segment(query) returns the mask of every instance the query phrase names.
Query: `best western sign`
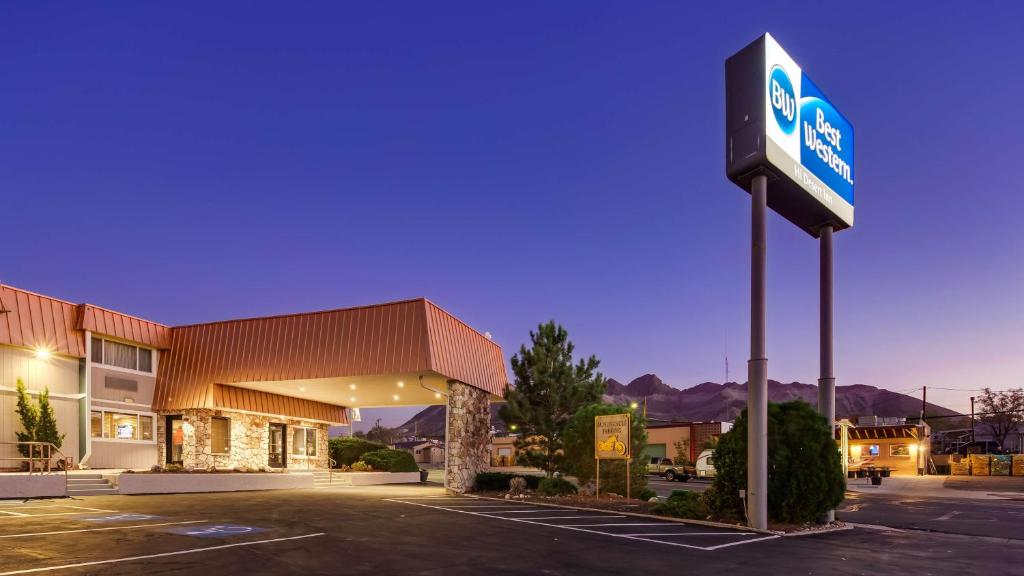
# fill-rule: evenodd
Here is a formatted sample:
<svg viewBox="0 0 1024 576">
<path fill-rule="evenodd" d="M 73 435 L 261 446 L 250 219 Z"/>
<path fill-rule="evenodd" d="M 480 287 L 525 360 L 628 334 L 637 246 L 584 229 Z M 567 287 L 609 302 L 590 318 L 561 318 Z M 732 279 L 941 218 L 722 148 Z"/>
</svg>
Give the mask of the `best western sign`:
<svg viewBox="0 0 1024 576">
<path fill-rule="evenodd" d="M 768 33 L 726 60 L 726 166 L 729 179 L 749 191 L 751 178 L 760 174 L 768 174 L 768 206 L 815 237 L 822 225 L 832 224 L 837 231 L 852 226 L 854 211 L 854 133 L 852 125 L 832 104 L 796 63 Z"/>
</svg>

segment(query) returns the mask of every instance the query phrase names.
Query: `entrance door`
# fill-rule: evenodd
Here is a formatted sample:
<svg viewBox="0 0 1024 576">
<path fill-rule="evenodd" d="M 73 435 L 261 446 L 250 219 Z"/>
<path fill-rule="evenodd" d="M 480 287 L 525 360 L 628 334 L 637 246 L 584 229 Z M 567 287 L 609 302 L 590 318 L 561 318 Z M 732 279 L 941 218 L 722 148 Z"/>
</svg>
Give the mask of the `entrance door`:
<svg viewBox="0 0 1024 576">
<path fill-rule="evenodd" d="M 176 464 L 181 465 L 183 461 L 184 431 L 182 415 L 167 415 L 165 422 L 165 440 L 166 464 Z"/>
<path fill-rule="evenodd" d="M 282 424 L 275 424 L 271 423 L 269 429 L 269 445 L 268 466 L 276 468 L 282 468 L 286 467 L 286 425 Z"/>
</svg>

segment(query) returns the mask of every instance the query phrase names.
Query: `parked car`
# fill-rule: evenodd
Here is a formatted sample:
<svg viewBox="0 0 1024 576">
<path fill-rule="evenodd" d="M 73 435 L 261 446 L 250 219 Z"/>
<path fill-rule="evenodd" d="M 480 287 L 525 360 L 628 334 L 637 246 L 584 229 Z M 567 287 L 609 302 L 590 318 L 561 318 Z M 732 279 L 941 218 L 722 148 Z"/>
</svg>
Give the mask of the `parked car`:
<svg viewBox="0 0 1024 576">
<path fill-rule="evenodd" d="M 713 464 L 713 460 L 714 450 L 710 449 L 704 449 L 697 458 L 694 468 L 695 468 L 695 476 L 699 478 L 713 478 L 715 475 L 715 468 Z"/>
<path fill-rule="evenodd" d="M 674 463 L 671 458 L 655 457 L 651 457 L 648 466 L 648 473 L 661 476 L 666 480 L 671 481 L 679 481 L 686 482 L 695 475 L 695 468 L 691 465 Z"/>
</svg>

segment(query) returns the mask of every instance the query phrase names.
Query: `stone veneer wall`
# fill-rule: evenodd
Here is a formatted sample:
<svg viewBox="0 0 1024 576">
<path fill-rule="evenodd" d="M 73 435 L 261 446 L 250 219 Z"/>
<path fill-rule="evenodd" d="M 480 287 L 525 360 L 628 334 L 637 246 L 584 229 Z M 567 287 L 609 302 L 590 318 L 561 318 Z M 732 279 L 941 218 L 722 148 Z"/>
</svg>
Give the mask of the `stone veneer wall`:
<svg viewBox="0 0 1024 576">
<path fill-rule="evenodd" d="M 289 426 L 286 432 L 289 437 L 287 443 L 289 451 L 291 446 L 291 425 L 317 429 L 317 453 L 315 457 L 310 457 L 287 454 L 287 467 L 299 469 L 314 468 L 326 468 L 328 464 L 328 425 L 286 417 L 276 417 L 238 412 L 204 409 L 192 409 L 173 412 L 189 419 L 195 431 L 190 435 L 186 434 L 183 452 L 183 466 L 204 469 L 212 467 L 223 469 L 240 467 L 262 469 L 268 465 L 269 427 L 270 423 L 282 423 Z M 229 454 L 211 454 L 211 421 L 214 416 L 223 416 L 231 419 L 231 447 Z M 159 464 L 166 463 L 166 415 L 171 413 L 161 413 L 158 418 L 157 434 Z"/>
<path fill-rule="evenodd" d="M 449 386 L 448 407 L 448 422 L 446 482 L 448 490 L 458 493 L 471 491 L 474 487 L 476 474 L 485 470 L 489 463 L 490 419 L 490 412 L 488 396 L 486 392 L 463 383 L 451 382 Z"/>
</svg>

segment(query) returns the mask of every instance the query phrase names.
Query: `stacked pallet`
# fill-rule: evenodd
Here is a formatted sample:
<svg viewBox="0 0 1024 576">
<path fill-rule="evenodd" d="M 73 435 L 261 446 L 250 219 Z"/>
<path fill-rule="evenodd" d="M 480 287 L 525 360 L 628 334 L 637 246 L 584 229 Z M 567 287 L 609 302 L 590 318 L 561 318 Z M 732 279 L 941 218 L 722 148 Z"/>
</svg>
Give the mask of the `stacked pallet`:
<svg viewBox="0 0 1024 576">
<path fill-rule="evenodd" d="M 972 454 L 969 455 L 971 467 L 972 475 L 977 476 L 990 476 L 990 465 L 991 457 L 986 454 Z"/>
<path fill-rule="evenodd" d="M 1012 474 L 1015 476 L 1024 476 L 1024 454 L 1016 454 L 1012 456 Z"/>
<path fill-rule="evenodd" d="M 950 471 L 952 475 L 970 475 L 970 460 L 967 458 L 958 454 L 952 454 L 949 459 Z"/>
<path fill-rule="evenodd" d="M 991 476 L 1007 476 L 1011 474 L 1012 460 L 1011 455 L 991 455 Z"/>
</svg>

